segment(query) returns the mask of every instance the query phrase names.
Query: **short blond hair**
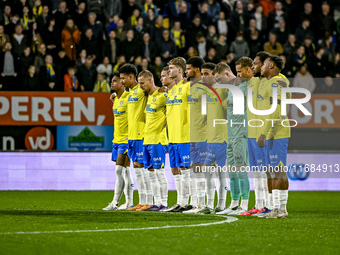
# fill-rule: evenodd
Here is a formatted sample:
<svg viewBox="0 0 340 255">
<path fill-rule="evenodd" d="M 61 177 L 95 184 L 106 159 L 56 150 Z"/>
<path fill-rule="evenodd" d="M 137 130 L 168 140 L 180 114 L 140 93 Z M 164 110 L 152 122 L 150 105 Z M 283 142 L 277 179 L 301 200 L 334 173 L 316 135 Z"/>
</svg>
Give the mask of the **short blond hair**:
<svg viewBox="0 0 340 255">
<path fill-rule="evenodd" d="M 182 72 L 183 74 L 186 69 L 186 60 L 182 57 L 177 57 L 173 59 L 168 62 L 168 65 L 176 65 L 174 66 L 178 67 L 182 69 Z"/>
<path fill-rule="evenodd" d="M 151 78 L 154 79 L 154 78 L 153 74 L 149 71 L 147 70 L 143 70 L 143 71 L 139 73 L 138 78 L 141 77 L 147 78 Z"/>
</svg>

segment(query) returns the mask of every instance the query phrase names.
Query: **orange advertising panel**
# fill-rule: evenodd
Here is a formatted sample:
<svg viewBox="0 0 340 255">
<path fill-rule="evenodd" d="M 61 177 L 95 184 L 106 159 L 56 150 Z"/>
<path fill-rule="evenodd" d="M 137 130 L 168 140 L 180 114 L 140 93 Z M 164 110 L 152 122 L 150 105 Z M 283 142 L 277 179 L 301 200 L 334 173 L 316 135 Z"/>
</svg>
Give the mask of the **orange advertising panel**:
<svg viewBox="0 0 340 255">
<path fill-rule="evenodd" d="M 289 119 L 293 119 L 298 123 L 296 127 L 299 128 L 340 128 L 340 95 L 326 95 L 316 94 L 318 95 L 313 95 L 310 101 L 304 104 L 305 108 L 313 115 L 309 116 L 305 115 L 295 106 L 289 105 L 288 107 Z M 297 95 L 292 98 L 299 98 Z M 295 125 L 292 121 L 291 124 Z"/>
<path fill-rule="evenodd" d="M 0 95 L 0 125 L 73 125 L 113 125 L 112 103 L 109 98 L 111 94 L 107 93 L 77 93 L 55 92 L 2 92 Z"/>
</svg>

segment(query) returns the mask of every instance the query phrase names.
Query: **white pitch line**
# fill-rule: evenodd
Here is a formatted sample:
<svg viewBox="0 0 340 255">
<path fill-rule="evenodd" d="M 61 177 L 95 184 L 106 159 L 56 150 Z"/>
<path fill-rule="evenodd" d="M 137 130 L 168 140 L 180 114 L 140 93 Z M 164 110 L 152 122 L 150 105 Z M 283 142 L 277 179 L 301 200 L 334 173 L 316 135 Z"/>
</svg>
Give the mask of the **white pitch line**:
<svg viewBox="0 0 340 255">
<path fill-rule="evenodd" d="M 46 231 L 24 232 L 0 232 L 0 235 L 12 235 L 31 234 L 44 234 L 65 233 L 81 233 L 102 232 L 108 232 L 125 231 L 129 231 L 150 230 L 165 229 L 172 228 L 193 227 L 209 226 L 214 225 L 218 225 L 226 223 L 230 223 L 238 220 L 238 219 L 234 217 L 224 216 L 215 216 L 217 217 L 221 217 L 226 218 L 225 220 L 217 222 L 212 222 L 196 224 L 186 225 L 163 226 L 157 227 L 135 228 L 110 229 L 106 229 L 86 230 L 72 230 L 50 231 Z"/>
</svg>

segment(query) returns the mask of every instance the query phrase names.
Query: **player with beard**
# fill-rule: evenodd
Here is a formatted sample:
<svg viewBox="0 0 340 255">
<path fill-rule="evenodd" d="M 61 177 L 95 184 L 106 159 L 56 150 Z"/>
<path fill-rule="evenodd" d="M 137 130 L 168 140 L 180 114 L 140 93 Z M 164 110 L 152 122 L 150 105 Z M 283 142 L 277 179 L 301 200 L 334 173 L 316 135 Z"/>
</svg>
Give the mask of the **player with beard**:
<svg viewBox="0 0 340 255">
<path fill-rule="evenodd" d="M 144 211 L 161 211 L 167 209 L 168 189 L 168 185 L 164 170 L 166 152 L 168 143 L 167 139 L 165 125 L 166 127 L 166 118 L 165 114 L 166 110 L 166 102 L 167 94 L 159 91 L 160 89 L 156 87 L 152 73 L 149 71 L 145 70 L 138 74 L 138 81 L 142 90 L 149 95 L 146 108 L 146 115 L 143 159 L 144 157 L 144 168 L 149 170 L 149 174 L 155 202 L 151 207 L 143 210 Z"/>
<path fill-rule="evenodd" d="M 266 59 L 261 69 L 261 75 L 263 78 L 258 89 L 257 104 L 258 110 L 267 110 L 272 108 L 272 104 L 277 103 L 275 110 L 272 114 L 261 116 L 261 120 L 269 119 L 278 121 L 264 121 L 264 125 L 259 130 L 258 147 L 266 149 L 266 153 L 269 157 L 268 171 L 271 177 L 270 181 L 273 195 L 273 210 L 268 213 L 259 215 L 258 217 L 273 218 L 286 218 L 288 215 L 286 207 L 288 198 L 288 190 L 289 184 L 287 174 L 284 169 L 286 165 L 288 147 L 288 143 L 290 135 L 290 126 L 289 121 L 286 115 L 281 115 L 281 94 L 282 84 L 288 84 L 286 79 L 284 79 L 279 75 L 284 66 L 283 60 L 277 56 L 271 56 Z M 283 125 L 284 122 L 288 122 L 288 124 Z M 277 98 L 274 97 L 276 93 Z"/>
<path fill-rule="evenodd" d="M 190 192 L 192 209 L 184 212 L 183 213 L 193 214 L 201 210 L 205 207 L 205 179 L 204 174 L 201 170 L 201 166 L 203 165 L 207 151 L 206 132 L 206 115 L 201 114 L 202 102 L 202 95 L 206 93 L 206 87 L 202 84 L 201 75 L 201 66 L 206 63 L 201 57 L 196 56 L 188 59 L 186 63 L 186 75 L 187 81 L 190 81 L 190 95 L 188 99 L 190 110 L 190 156 L 192 163 L 192 167 L 190 170 Z"/>
</svg>

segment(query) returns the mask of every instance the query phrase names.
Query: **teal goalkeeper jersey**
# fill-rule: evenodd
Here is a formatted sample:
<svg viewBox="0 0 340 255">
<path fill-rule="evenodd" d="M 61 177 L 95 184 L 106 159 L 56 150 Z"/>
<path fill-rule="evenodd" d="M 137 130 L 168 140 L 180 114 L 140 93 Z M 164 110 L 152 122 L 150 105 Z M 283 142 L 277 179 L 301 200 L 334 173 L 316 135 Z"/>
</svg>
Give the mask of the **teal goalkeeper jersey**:
<svg viewBox="0 0 340 255">
<path fill-rule="evenodd" d="M 246 138 L 248 137 L 248 131 L 247 114 L 247 110 L 246 112 L 247 106 L 246 98 L 247 92 L 247 82 L 243 82 L 238 86 L 241 91 L 243 92 L 244 102 L 244 114 L 242 115 L 234 115 L 233 110 L 234 101 L 233 99 L 233 95 L 230 91 L 228 94 L 227 103 L 227 118 L 228 124 L 227 122 L 228 130 L 228 139 L 239 138 L 243 137 Z"/>
</svg>

